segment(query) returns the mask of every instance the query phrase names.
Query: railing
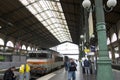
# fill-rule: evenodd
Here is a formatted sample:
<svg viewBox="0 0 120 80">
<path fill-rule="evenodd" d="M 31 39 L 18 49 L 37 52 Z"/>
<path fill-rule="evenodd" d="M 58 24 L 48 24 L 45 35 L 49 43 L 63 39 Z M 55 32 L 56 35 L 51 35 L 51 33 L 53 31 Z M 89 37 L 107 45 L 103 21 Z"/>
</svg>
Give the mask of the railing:
<svg viewBox="0 0 120 80">
<path fill-rule="evenodd" d="M 120 64 L 112 64 L 112 68 L 118 70 L 120 70 Z"/>
</svg>

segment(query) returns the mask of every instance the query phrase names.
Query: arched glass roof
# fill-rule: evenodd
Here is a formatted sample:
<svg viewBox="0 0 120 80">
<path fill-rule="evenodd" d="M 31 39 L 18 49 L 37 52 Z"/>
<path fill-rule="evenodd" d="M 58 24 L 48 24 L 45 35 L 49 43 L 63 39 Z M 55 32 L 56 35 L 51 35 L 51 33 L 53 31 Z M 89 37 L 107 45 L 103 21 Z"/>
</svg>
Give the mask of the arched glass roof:
<svg viewBox="0 0 120 80">
<path fill-rule="evenodd" d="M 62 8 L 59 0 L 19 0 L 35 17 L 51 32 L 60 42 L 68 41 L 72 42 L 72 41 L 69 30 L 67 24 Z"/>
</svg>

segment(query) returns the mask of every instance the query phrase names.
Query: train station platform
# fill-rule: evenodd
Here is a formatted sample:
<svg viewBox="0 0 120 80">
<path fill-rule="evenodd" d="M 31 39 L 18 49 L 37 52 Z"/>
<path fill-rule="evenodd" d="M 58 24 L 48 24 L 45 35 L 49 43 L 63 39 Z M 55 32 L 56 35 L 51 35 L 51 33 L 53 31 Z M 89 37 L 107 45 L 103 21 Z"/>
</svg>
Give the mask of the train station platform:
<svg viewBox="0 0 120 80">
<path fill-rule="evenodd" d="M 67 76 L 68 72 L 64 70 L 66 69 L 63 68 L 59 70 L 54 72 L 42 77 L 37 79 L 38 80 L 67 80 Z M 79 63 L 78 64 L 76 74 L 76 80 L 96 80 L 96 79 L 95 75 L 86 75 L 82 73 L 82 69 Z"/>
<path fill-rule="evenodd" d="M 61 69 L 60 69 L 56 71 L 53 72 L 41 77 L 37 77 L 30 80 L 67 80 L 67 76 L 68 72 L 64 70 L 66 69 L 63 68 Z M 76 78 L 76 80 L 97 80 L 96 77 L 96 75 L 94 73 L 89 75 L 86 75 L 82 73 L 82 68 L 80 64 L 81 63 L 77 63 L 78 67 L 77 65 Z M 114 78 L 114 80 L 120 80 L 120 70 L 112 69 Z M 0 76 L 0 80 L 2 80 L 2 77 L 1 77 Z M 3 74 L 0 74 L 2 76 L 3 76 Z M 17 80 L 19 80 L 18 78 Z"/>
<path fill-rule="evenodd" d="M 37 80 L 67 80 L 67 74 L 68 74 L 65 70 L 64 68 L 61 69 L 54 72 L 44 76 L 36 79 Z M 78 62 L 78 64 L 76 74 L 76 80 L 97 80 L 96 77 L 96 75 L 94 73 L 89 75 L 86 75 L 82 73 L 82 69 L 81 64 L 80 66 Z M 119 80 L 120 79 L 120 75 L 119 77 L 120 74 L 120 71 L 118 70 L 112 69 L 114 78 L 114 80 Z"/>
</svg>

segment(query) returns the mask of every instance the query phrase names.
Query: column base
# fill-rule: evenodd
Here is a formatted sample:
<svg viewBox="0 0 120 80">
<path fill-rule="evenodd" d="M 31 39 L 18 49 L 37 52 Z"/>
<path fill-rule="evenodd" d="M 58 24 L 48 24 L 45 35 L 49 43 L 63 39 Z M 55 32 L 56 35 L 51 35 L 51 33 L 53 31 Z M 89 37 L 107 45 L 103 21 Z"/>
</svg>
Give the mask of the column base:
<svg viewBox="0 0 120 80">
<path fill-rule="evenodd" d="M 107 57 L 100 57 L 97 61 L 97 80 L 115 80 L 113 78 L 113 74 L 111 66 L 111 60 Z"/>
</svg>

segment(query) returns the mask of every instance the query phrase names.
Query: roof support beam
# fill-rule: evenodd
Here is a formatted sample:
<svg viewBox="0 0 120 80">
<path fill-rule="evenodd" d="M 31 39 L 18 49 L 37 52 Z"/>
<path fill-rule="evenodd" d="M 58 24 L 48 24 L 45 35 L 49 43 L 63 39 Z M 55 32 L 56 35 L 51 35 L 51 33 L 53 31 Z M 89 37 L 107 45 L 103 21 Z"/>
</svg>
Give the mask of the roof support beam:
<svg viewBox="0 0 120 80">
<path fill-rule="evenodd" d="M 22 26 L 21 27 L 17 27 L 17 28 L 18 29 L 13 32 L 9 33 L 9 37 L 10 36 L 15 33 L 17 32 L 21 32 L 22 29 L 23 31 L 26 27 L 36 25 L 34 24 L 39 24 L 38 20 L 37 22 L 33 23 L 32 24 L 27 26 L 23 26 L 19 24 L 18 26 Z M 22 34 L 21 36 L 23 36 Z"/>
<path fill-rule="evenodd" d="M 78 54 L 61 54 L 64 55 L 80 55 Z"/>
</svg>

